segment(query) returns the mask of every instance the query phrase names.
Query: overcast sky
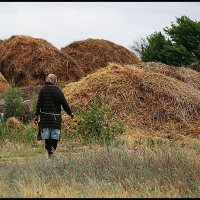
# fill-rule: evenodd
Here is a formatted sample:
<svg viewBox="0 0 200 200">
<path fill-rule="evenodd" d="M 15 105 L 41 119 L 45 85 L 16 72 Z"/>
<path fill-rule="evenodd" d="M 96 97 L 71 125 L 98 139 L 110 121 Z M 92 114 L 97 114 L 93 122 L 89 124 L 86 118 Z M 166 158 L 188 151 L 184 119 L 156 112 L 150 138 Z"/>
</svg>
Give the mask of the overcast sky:
<svg viewBox="0 0 200 200">
<path fill-rule="evenodd" d="M 195 21 L 200 21 L 200 2 L 0 2 L 0 39 L 7 39 L 14 35 L 28 35 L 37 38 L 45 39 L 59 49 L 75 41 L 84 40 L 88 38 L 109 40 L 124 47 L 129 48 L 133 41 L 138 40 L 142 37 L 145 37 L 157 31 L 163 31 L 163 28 L 171 26 L 171 22 L 175 22 L 177 17 L 184 15 Z"/>
</svg>

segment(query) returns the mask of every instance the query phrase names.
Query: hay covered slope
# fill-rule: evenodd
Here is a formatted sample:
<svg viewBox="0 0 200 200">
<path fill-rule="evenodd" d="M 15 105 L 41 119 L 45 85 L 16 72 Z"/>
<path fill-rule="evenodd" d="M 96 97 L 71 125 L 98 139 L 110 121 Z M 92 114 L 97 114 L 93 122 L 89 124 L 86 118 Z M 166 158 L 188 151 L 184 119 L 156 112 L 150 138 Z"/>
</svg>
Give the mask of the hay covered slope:
<svg viewBox="0 0 200 200">
<path fill-rule="evenodd" d="M 122 66 L 114 64 L 111 64 L 107 67 L 101 69 L 94 73 L 83 78 L 77 82 L 67 84 L 63 91 L 74 110 L 76 110 L 78 106 L 86 107 L 94 96 L 104 105 L 109 105 L 117 118 L 120 119 L 124 119 L 129 126 L 134 125 L 142 127 L 150 127 L 157 123 L 166 122 L 170 120 L 174 121 L 187 120 L 198 118 L 200 114 L 200 91 L 191 85 L 177 79 L 158 72 L 150 71 L 137 67 L 137 65 L 127 66 Z"/>
<path fill-rule="evenodd" d="M 194 87 L 198 89 L 200 89 L 200 73 L 199 73 L 196 71 L 186 67 L 176 67 L 168 65 L 158 62 L 144 62 L 142 63 L 138 63 L 134 65 L 137 67 L 143 69 L 146 71 L 151 72 L 160 73 L 172 78 L 174 78 L 184 82 L 188 84 L 190 84 Z"/>
<path fill-rule="evenodd" d="M 127 49 L 125 47 L 121 46 L 109 41 L 101 39 L 85 39 L 87 40 L 77 41 L 74 42 L 62 49 L 62 51 L 68 55 L 69 55 L 75 59 L 76 61 L 81 67 L 86 75 L 91 73 L 102 67 L 106 67 L 109 62 L 117 63 L 122 64 L 134 64 L 140 62 L 139 58 Z"/>
<path fill-rule="evenodd" d="M 43 82 L 45 78 L 48 73 L 56 73 L 60 80 L 65 82 L 70 81 L 78 80 L 82 77 L 81 70 L 75 62 L 71 57 L 61 52 L 48 42 L 46 40 L 42 39 L 33 38 L 29 36 L 19 35 L 21 36 L 13 36 L 8 39 L 3 41 L 0 46 L 0 72 L 5 76 L 7 80 L 11 80 L 13 78 L 18 85 L 36 85 Z"/>
</svg>

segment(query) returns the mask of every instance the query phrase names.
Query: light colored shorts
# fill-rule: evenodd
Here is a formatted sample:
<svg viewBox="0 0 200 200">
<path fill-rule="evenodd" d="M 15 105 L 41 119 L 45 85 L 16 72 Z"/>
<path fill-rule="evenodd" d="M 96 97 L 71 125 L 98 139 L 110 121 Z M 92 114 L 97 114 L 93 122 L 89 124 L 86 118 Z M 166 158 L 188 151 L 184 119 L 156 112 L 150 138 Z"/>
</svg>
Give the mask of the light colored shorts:
<svg viewBox="0 0 200 200">
<path fill-rule="evenodd" d="M 42 128 L 41 133 L 42 140 L 43 139 L 55 139 L 59 140 L 60 134 L 61 131 L 59 129 L 47 128 Z"/>
</svg>

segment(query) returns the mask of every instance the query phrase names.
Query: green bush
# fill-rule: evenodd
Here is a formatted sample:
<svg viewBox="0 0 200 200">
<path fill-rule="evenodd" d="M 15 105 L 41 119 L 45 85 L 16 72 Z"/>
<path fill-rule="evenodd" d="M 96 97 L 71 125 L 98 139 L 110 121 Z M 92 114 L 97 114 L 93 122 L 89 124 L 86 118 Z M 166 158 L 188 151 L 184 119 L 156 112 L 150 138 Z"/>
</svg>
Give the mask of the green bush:
<svg viewBox="0 0 200 200">
<path fill-rule="evenodd" d="M 12 82 L 11 84 L 4 94 L 5 107 L 6 111 L 5 116 L 6 118 L 14 116 L 20 119 L 22 119 L 22 107 L 23 99 L 20 91 L 16 85 Z"/>
<path fill-rule="evenodd" d="M 77 120 L 76 135 L 80 136 L 83 139 L 88 143 L 96 143 L 110 145 L 117 135 L 122 134 L 124 130 L 124 126 L 123 122 L 117 121 L 115 121 L 113 116 L 109 111 L 109 110 L 108 106 L 103 106 L 101 107 L 99 102 L 95 99 L 93 99 L 91 103 L 89 108 L 84 110 L 84 109 L 79 108 L 77 115 Z"/>
<path fill-rule="evenodd" d="M 37 102 L 37 97 L 38 95 L 34 93 L 31 95 L 30 104 L 31 105 L 26 105 L 24 101 L 23 104 L 23 108 L 22 113 L 23 117 L 22 115 L 22 121 L 26 124 L 28 124 L 30 121 L 31 123 L 31 121 L 35 115 L 36 108 Z"/>
<path fill-rule="evenodd" d="M 2 141 L 3 142 L 8 141 L 21 144 L 33 145 L 37 144 L 37 128 L 36 128 L 32 126 L 25 126 L 27 127 L 22 130 L 20 130 L 13 128 L 11 128 L 7 127 L 5 122 L 4 122 L 0 124 L 0 145 Z"/>
</svg>

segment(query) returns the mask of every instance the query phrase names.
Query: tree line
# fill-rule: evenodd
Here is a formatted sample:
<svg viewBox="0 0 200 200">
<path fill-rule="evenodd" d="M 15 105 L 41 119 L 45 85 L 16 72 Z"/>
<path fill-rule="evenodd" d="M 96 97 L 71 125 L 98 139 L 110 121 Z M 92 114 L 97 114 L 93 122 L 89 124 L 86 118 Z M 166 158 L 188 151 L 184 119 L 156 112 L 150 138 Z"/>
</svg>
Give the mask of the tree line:
<svg viewBox="0 0 200 200">
<path fill-rule="evenodd" d="M 176 17 L 176 22 L 171 22 L 171 26 L 163 29 L 164 33 L 160 32 L 155 32 L 145 38 L 141 38 L 137 41 L 134 41 L 130 48 L 138 55 L 142 61 L 147 62 L 161 62 L 169 65 L 178 66 L 182 66 L 189 65 L 195 63 L 200 63 L 200 21 L 194 21 L 189 18 L 190 17 L 184 16 Z"/>
</svg>

